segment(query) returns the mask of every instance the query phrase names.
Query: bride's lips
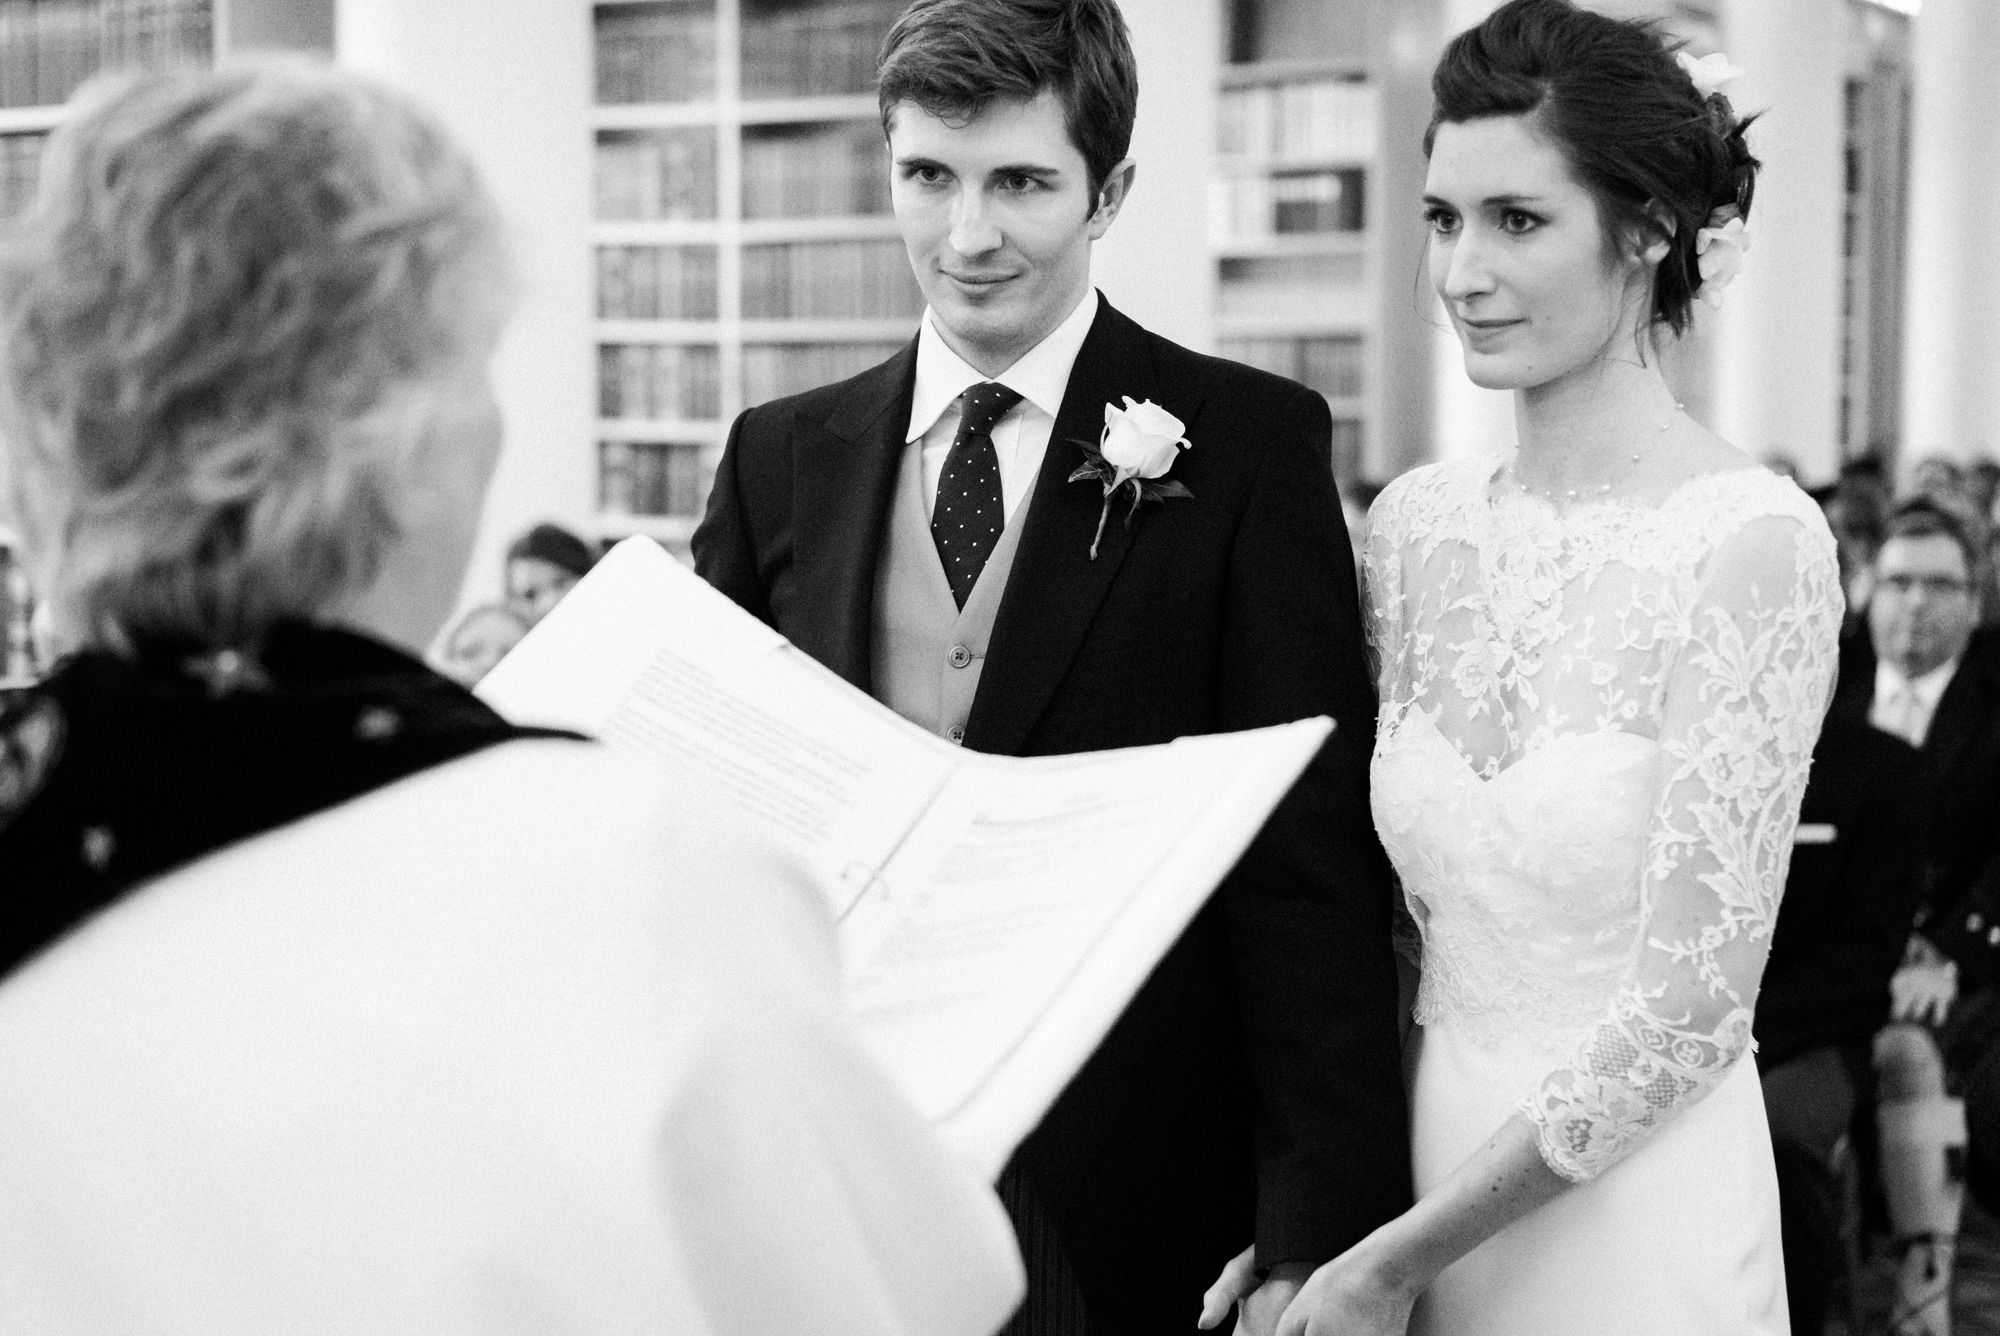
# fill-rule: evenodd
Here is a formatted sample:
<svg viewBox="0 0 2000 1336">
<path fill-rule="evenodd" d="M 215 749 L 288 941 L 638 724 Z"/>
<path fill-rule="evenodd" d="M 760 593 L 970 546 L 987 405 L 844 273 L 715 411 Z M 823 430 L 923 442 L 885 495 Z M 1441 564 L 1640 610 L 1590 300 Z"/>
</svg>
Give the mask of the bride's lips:
<svg viewBox="0 0 2000 1336">
<path fill-rule="evenodd" d="M 1520 318 L 1498 319 L 1472 319 L 1460 316 L 1458 322 L 1465 338 L 1476 343 L 1486 342 L 1505 331 L 1524 323 Z"/>
</svg>

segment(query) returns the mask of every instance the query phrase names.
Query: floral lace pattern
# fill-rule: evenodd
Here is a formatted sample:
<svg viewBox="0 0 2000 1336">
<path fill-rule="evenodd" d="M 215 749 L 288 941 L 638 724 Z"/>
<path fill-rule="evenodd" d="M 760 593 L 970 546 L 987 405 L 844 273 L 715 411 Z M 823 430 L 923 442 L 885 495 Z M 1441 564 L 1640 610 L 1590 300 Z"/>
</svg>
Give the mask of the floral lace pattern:
<svg viewBox="0 0 2000 1336">
<path fill-rule="evenodd" d="M 1417 1020 L 1458 1026 L 1482 1043 L 1528 1042 L 1549 1056 L 1549 1073 L 1523 1101 L 1550 1167 L 1573 1181 L 1593 1178 L 1714 1087 L 1750 1048 L 1751 1015 L 1782 890 L 1814 742 L 1830 693 L 1842 605 L 1832 540 L 1815 506 L 1791 483 L 1758 469 L 1699 476 L 1656 498 L 1603 500 L 1562 514 L 1542 500 L 1495 486 L 1491 460 L 1416 469 L 1385 491 L 1372 512 L 1365 561 L 1369 630 L 1382 702 L 1372 788 L 1377 825 L 1400 876 L 1424 946 Z"/>
</svg>

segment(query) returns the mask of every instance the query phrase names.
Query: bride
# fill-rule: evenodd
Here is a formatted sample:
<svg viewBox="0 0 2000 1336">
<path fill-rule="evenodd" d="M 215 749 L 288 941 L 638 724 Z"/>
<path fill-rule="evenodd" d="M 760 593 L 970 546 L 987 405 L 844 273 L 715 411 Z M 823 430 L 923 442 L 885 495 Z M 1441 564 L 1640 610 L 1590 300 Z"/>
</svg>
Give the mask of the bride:
<svg viewBox="0 0 2000 1336">
<path fill-rule="evenodd" d="M 1374 506 L 1365 564 L 1382 708 L 1372 775 L 1375 818 L 1423 936 L 1422 980 L 1409 1059 L 1417 1205 L 1307 1278 L 1278 1323 L 1279 1336 L 1422 1332 L 1460 1336 L 1785 1331 L 1775 1176 L 1749 1034 L 1814 741 L 1829 694 L 1841 605 L 1833 542 L 1811 502 L 1684 414 L 1660 373 L 1657 337 L 1685 331 L 1695 297 L 1712 298 L 1735 268 L 1756 168 L 1729 102 L 1708 84 L 1719 60 L 1676 58 L 1653 31 L 1550 0 L 1514 0 L 1450 44 L 1435 73 L 1426 198 L 1430 272 L 1477 385 L 1513 390 L 1519 448 L 1507 459 L 1430 465 L 1395 482 Z M 1257 1283 L 1248 1252 L 1218 1280 L 1203 1321 L 1212 1326 Z"/>
</svg>

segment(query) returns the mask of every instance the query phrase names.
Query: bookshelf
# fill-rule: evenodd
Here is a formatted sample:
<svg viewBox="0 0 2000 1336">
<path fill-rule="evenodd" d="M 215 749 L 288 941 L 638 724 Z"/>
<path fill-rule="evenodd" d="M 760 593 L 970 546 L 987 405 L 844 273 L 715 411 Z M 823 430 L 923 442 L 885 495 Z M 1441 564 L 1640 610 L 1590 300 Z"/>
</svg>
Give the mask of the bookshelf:
<svg viewBox="0 0 2000 1336">
<path fill-rule="evenodd" d="M 923 306 L 890 211 L 887 160 L 873 88 L 876 55 L 902 0 L 596 0 L 591 9 L 595 101 L 590 113 L 595 185 L 593 223 L 597 534 L 607 540 L 643 532 L 683 552 L 703 509 L 729 422 L 745 407 L 848 376 L 888 357 L 910 338 Z"/>
<path fill-rule="evenodd" d="M 37 187 L 43 140 L 62 119 L 63 104 L 87 78 L 104 69 L 210 61 L 218 51 L 223 0 L 0 0 L 0 216 L 11 216 L 27 206 Z M 30 627 L 34 606 L 15 532 L 0 517 L 0 695 L 30 684 L 40 669 Z"/>
<path fill-rule="evenodd" d="M 1367 368 L 1373 351 L 1374 284 L 1378 270 L 1369 200 L 1380 135 L 1380 96 L 1362 61 L 1343 59 L 1244 60 L 1222 67 L 1210 209 L 1210 246 L 1218 267 L 1217 334 L 1222 355 L 1299 380 L 1327 398 L 1334 418 L 1332 467 L 1344 484 L 1358 479 L 1375 401 Z"/>
</svg>

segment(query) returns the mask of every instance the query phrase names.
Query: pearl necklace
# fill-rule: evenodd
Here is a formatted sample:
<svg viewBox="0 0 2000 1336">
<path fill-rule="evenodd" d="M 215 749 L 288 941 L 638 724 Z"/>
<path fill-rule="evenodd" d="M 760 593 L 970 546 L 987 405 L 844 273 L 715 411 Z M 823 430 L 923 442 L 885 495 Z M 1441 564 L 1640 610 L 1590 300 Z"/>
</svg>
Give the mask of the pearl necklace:
<svg viewBox="0 0 2000 1336">
<path fill-rule="evenodd" d="M 1610 495 L 1618 478 L 1609 479 L 1593 488 L 1544 489 L 1530 486 L 1518 474 L 1518 451 L 1515 459 L 1509 461 L 1506 471 L 1516 487 L 1526 494 L 1555 505 L 1559 501 L 1575 502 L 1589 497 L 1595 499 Z M 1684 409 L 1684 404 L 1676 401 L 1653 440 L 1656 443 L 1664 438 Z M 1636 468 L 1643 460 L 1648 448 L 1641 448 L 1632 452 L 1629 457 L 1630 464 Z"/>
</svg>

